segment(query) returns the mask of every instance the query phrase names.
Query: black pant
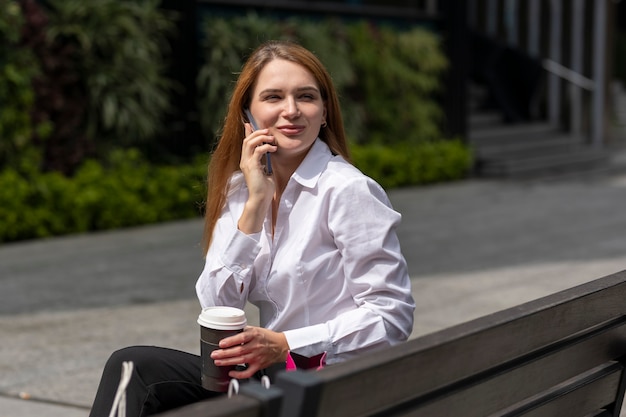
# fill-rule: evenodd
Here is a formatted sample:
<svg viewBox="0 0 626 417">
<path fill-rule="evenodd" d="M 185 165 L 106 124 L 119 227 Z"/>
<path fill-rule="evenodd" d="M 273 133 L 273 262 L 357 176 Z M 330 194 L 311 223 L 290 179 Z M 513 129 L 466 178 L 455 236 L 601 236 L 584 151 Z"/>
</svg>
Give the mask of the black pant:
<svg viewBox="0 0 626 417">
<path fill-rule="evenodd" d="M 137 346 L 122 349 L 113 353 L 106 363 L 92 408 L 90 417 L 108 417 L 111 409 L 121 376 L 123 361 L 130 361 L 134 363 L 133 373 L 126 391 L 126 412 L 128 417 L 144 417 L 222 394 L 213 392 L 204 389 L 201 384 L 201 360 L 199 356 L 177 350 L 148 346 Z"/>
</svg>

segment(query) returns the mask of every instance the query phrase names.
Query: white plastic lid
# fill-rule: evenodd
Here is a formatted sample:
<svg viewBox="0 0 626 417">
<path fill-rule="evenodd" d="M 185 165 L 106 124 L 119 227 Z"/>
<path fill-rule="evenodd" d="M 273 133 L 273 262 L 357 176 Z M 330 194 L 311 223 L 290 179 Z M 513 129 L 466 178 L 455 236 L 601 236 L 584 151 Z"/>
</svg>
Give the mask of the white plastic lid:
<svg viewBox="0 0 626 417">
<path fill-rule="evenodd" d="M 247 322 L 244 311 L 240 309 L 226 306 L 217 306 L 204 308 L 199 316 L 197 321 L 201 326 L 218 330 L 238 330 L 243 328 L 246 326 Z"/>
</svg>

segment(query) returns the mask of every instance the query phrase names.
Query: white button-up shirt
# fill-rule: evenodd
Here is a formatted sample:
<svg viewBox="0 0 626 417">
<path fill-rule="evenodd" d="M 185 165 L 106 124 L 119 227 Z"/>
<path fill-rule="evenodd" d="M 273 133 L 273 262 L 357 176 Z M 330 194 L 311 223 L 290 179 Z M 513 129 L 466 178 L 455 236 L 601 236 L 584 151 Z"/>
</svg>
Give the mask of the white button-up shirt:
<svg viewBox="0 0 626 417">
<path fill-rule="evenodd" d="M 375 182 L 339 156 L 333 156 L 326 144 L 318 139 L 288 182 L 279 204 L 274 236 L 271 232 L 271 214 L 267 215 L 263 230 L 249 236 L 238 230 L 237 225 L 248 197 L 248 191 L 242 173 L 235 173 L 231 180 L 227 203 L 215 227 L 212 242 L 206 257 L 205 267 L 196 284 L 197 295 L 203 307 L 221 305 L 243 308 L 247 300 L 259 307 L 261 326 L 284 333 L 292 351 L 309 357 L 327 351 L 327 364 L 344 360 L 362 352 L 396 344 L 407 339 L 412 330 L 414 306 L 407 269 L 395 230 L 401 219 L 400 214 L 393 210 L 384 190 Z"/>
</svg>

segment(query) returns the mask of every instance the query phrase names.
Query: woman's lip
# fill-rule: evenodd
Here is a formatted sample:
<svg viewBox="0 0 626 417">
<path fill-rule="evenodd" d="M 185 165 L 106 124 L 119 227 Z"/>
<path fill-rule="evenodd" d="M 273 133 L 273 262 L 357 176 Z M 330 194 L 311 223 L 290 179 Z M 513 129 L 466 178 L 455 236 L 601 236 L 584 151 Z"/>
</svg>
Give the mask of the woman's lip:
<svg viewBox="0 0 626 417">
<path fill-rule="evenodd" d="M 301 133 L 306 129 L 302 126 L 288 125 L 290 126 L 281 126 L 277 128 L 281 133 L 289 135 L 293 135 Z"/>
</svg>

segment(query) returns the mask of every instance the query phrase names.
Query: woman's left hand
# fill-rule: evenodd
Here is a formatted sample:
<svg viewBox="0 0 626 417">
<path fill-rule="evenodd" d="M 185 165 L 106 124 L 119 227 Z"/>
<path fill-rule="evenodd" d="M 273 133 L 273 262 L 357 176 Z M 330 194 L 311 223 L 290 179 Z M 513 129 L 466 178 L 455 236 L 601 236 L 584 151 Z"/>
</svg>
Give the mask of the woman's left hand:
<svg viewBox="0 0 626 417">
<path fill-rule="evenodd" d="M 276 332 L 264 328 L 252 326 L 248 326 L 242 333 L 221 340 L 219 344 L 220 349 L 212 352 L 211 357 L 215 362 L 215 366 L 233 366 L 244 363 L 248 365 L 247 369 L 243 371 L 230 371 L 229 376 L 233 378 L 242 379 L 250 378 L 258 371 L 266 368 L 275 363 L 285 362 L 289 349 L 285 334 Z"/>
</svg>

